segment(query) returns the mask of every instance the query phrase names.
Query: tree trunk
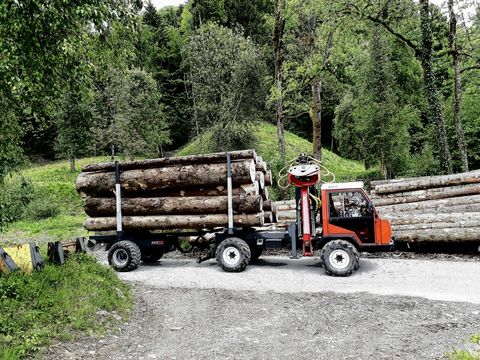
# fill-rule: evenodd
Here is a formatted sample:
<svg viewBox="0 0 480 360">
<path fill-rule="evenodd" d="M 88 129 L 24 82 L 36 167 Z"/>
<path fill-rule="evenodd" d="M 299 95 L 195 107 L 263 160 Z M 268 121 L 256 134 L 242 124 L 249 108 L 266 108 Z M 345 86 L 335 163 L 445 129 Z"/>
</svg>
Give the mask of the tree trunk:
<svg viewBox="0 0 480 360">
<path fill-rule="evenodd" d="M 451 161 L 451 157 L 444 120 L 433 68 L 432 55 L 432 41 L 431 18 L 429 11 L 429 0 L 420 0 L 420 18 L 422 38 L 421 63 L 423 70 L 424 85 L 426 96 L 430 110 L 430 115 L 437 132 L 438 149 L 440 165 L 444 173 L 449 174 L 452 172 Z"/>
<path fill-rule="evenodd" d="M 383 215 L 391 222 L 393 229 L 396 225 L 415 224 L 420 224 L 442 222 L 459 223 L 467 219 L 472 219 L 480 217 L 480 212 L 476 212 L 456 213 L 437 213 L 417 214 L 414 216 L 408 213 Z"/>
<path fill-rule="evenodd" d="M 462 167 L 462 171 L 468 171 L 468 161 L 466 145 L 465 136 L 462 124 L 461 115 L 462 91 L 462 84 L 460 64 L 459 55 L 457 45 L 457 19 L 454 10 L 453 0 L 448 0 L 448 5 L 450 20 L 450 49 L 452 57 L 454 69 L 454 79 L 455 77 L 454 86 L 454 121 Z"/>
<path fill-rule="evenodd" d="M 178 215 L 185 214 L 206 214 L 227 213 L 228 207 L 226 196 L 215 196 L 211 197 L 166 197 L 144 198 L 128 198 L 122 199 L 122 215 L 144 216 L 147 215 L 161 215 L 174 214 Z M 92 217 L 115 216 L 115 198 L 97 198 L 87 197 L 85 203 L 85 212 Z M 253 195 L 237 196 L 233 197 L 233 209 L 235 213 L 257 213 L 262 211 L 262 205 L 263 201 L 261 196 Z"/>
<path fill-rule="evenodd" d="M 480 183 L 480 171 L 470 171 L 472 172 L 449 175 L 425 177 L 414 178 L 410 180 L 401 181 L 378 185 L 374 189 L 376 194 L 385 194 L 410 191 L 417 190 L 450 186 Z"/>
<path fill-rule="evenodd" d="M 321 130 L 322 116 L 322 106 L 321 102 L 322 86 L 322 77 L 313 80 L 311 86 L 312 94 L 312 98 L 309 112 L 312 123 L 312 133 L 313 155 L 315 158 L 321 161 L 322 157 L 321 151 L 322 147 L 321 138 L 322 134 Z"/>
<path fill-rule="evenodd" d="M 478 241 L 480 240 L 480 230 L 477 228 L 451 228 L 447 229 L 427 229 L 419 231 L 415 230 L 395 231 L 393 234 L 396 242 L 455 242 Z"/>
<path fill-rule="evenodd" d="M 478 208 L 480 203 L 480 195 L 471 195 L 473 196 L 453 197 L 444 199 L 423 201 L 417 202 L 405 203 L 394 205 L 383 206 L 379 206 L 374 202 L 377 210 L 381 213 L 407 212 L 411 212 L 417 210 L 424 210 L 433 211 L 438 210 L 447 211 L 445 210 L 451 211 L 452 207 L 461 205 L 469 206 L 473 209 L 474 208 Z M 478 188 L 480 191 L 480 186 Z"/>
<path fill-rule="evenodd" d="M 76 171 L 75 158 L 73 157 L 72 156 L 69 160 L 70 167 L 70 171 L 71 173 L 75 173 Z"/>
<path fill-rule="evenodd" d="M 225 185 L 227 170 L 226 164 L 200 164 L 198 165 L 182 165 L 158 168 L 133 170 L 129 170 L 121 172 L 120 177 L 122 192 L 126 193 L 143 191 L 181 188 L 214 186 Z M 77 191 L 89 195 L 97 194 L 99 195 L 113 192 L 115 187 L 115 174 L 112 172 L 95 172 L 91 173 L 81 173 L 78 177 L 76 183 Z M 232 163 L 232 181 L 234 185 L 250 184 L 255 181 L 255 165 L 252 159 L 248 161 L 236 162 Z"/>
<path fill-rule="evenodd" d="M 460 197 L 471 195 L 480 194 L 480 184 L 475 184 L 471 185 L 459 186 L 446 187 L 398 193 L 392 194 L 388 194 L 383 197 L 379 197 L 371 196 L 373 203 L 378 207 L 400 204 L 414 203 L 432 200 Z"/>
<path fill-rule="evenodd" d="M 123 228 L 127 230 L 141 229 L 146 230 L 181 229 L 212 229 L 218 227 L 225 227 L 228 223 L 228 214 L 209 214 L 207 215 L 175 215 L 153 216 L 124 216 L 122 219 Z M 88 218 L 84 225 L 87 230 L 92 231 L 108 231 L 116 229 L 116 221 L 115 217 L 100 217 L 98 218 Z M 242 214 L 234 215 L 234 226 L 247 227 L 262 226 L 264 222 L 264 214 L 261 212 L 257 214 Z"/>
<path fill-rule="evenodd" d="M 283 39 L 285 23 L 284 10 L 285 12 L 285 5 L 284 0 L 274 0 L 274 19 L 273 44 L 274 66 L 275 82 L 274 86 L 275 90 L 275 113 L 277 128 L 279 151 L 282 162 L 286 161 L 285 139 L 284 130 L 283 92 L 283 79 L 282 68 L 284 57 Z"/>
<path fill-rule="evenodd" d="M 396 232 L 401 231 L 405 231 L 409 230 L 416 231 L 420 231 L 428 229 L 450 229 L 455 228 L 453 229 L 466 228 L 477 228 L 478 233 L 480 238 L 480 220 L 465 220 L 460 222 L 442 222 L 434 223 L 416 224 L 396 225 L 392 227 L 392 231 Z"/>
<path fill-rule="evenodd" d="M 153 159 L 132 161 L 120 163 L 120 170 L 144 169 L 160 167 L 164 166 L 181 165 L 207 164 L 218 163 L 226 163 L 226 153 L 222 152 L 220 153 L 215 153 L 200 155 L 193 155 Z M 253 159 L 257 163 L 257 153 L 253 150 L 243 150 L 239 151 L 235 151 L 229 152 L 232 161 Z M 108 162 L 106 163 L 101 163 L 86 165 L 82 167 L 82 171 L 86 172 L 99 171 L 114 171 L 115 167 L 115 162 Z"/>
<path fill-rule="evenodd" d="M 258 182 L 260 189 L 260 190 L 264 190 L 265 186 L 265 176 L 263 172 L 259 171 L 257 171 L 256 174 L 256 179 L 255 177 L 256 182 Z"/>
</svg>

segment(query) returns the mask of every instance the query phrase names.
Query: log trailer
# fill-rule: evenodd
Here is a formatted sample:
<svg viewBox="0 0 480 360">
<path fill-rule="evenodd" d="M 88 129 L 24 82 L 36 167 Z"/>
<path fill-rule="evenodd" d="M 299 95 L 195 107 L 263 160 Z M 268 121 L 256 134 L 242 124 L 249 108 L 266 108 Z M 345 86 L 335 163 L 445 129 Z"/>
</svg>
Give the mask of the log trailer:
<svg viewBox="0 0 480 360">
<path fill-rule="evenodd" d="M 206 256 L 199 259 L 199 263 L 215 257 L 222 270 L 229 272 L 242 272 L 249 263 L 255 261 L 265 249 L 277 249 L 286 248 L 291 250 L 291 257 L 296 259 L 301 255 L 310 257 L 319 252 L 321 261 L 327 275 L 338 276 L 349 276 L 359 268 L 359 252 L 370 252 L 389 251 L 393 246 L 390 224 L 387 220 L 381 219 L 363 187 L 363 182 L 327 183 L 321 185 L 319 195 L 316 186 L 320 180 L 320 168 L 313 158 L 303 154 L 288 168 L 288 183 L 296 188 L 296 220 L 279 229 L 234 227 L 232 203 L 232 177 L 230 155 L 226 154 L 227 166 L 228 226 L 215 232 L 185 232 L 123 231 L 122 224 L 120 173 L 118 162 L 115 163 L 116 185 L 116 222 L 117 230 L 115 234 L 89 236 L 93 243 L 107 243 L 109 264 L 117 271 L 131 271 L 138 267 L 140 262 L 153 263 L 159 260 L 165 253 L 178 250 L 186 253 L 181 240 L 187 236 L 195 236 L 199 241 L 193 242 L 194 246 L 207 252 Z"/>
</svg>

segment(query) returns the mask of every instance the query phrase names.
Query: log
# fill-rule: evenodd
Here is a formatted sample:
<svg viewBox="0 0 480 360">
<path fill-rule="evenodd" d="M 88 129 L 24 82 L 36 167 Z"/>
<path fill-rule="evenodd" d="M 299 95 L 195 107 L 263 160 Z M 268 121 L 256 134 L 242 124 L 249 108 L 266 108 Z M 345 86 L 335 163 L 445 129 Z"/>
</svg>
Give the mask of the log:
<svg viewBox="0 0 480 360">
<path fill-rule="evenodd" d="M 397 214 L 385 214 L 384 217 L 390 221 L 393 227 L 394 225 L 415 224 L 419 224 L 439 222 L 446 222 L 455 223 L 470 219 L 479 218 L 480 212 L 470 212 L 466 213 L 437 213 L 421 214 L 417 214 L 413 216 L 407 213 Z"/>
<path fill-rule="evenodd" d="M 438 229 L 461 228 L 477 228 L 480 235 L 480 220 L 470 219 L 471 220 L 466 220 L 455 222 L 446 222 L 428 223 L 414 224 L 396 225 L 392 225 L 392 231 L 399 231 L 414 230 L 421 231 L 427 229 Z"/>
<path fill-rule="evenodd" d="M 201 197 L 210 196 L 227 196 L 227 187 L 225 186 L 219 185 L 214 187 L 196 187 L 180 189 L 167 189 L 147 191 L 142 191 L 130 192 L 126 194 L 122 194 L 122 198 L 135 197 L 145 197 L 146 195 L 150 197 L 184 197 L 197 196 Z M 232 188 L 232 193 L 234 196 L 238 195 L 242 196 L 251 195 L 260 195 L 260 190 L 257 182 L 250 184 L 240 185 Z M 114 197 L 114 193 L 110 192 L 101 195 L 104 197 Z"/>
<path fill-rule="evenodd" d="M 121 170 L 144 169 L 162 167 L 174 165 L 210 164 L 213 163 L 226 163 L 226 155 L 225 151 L 220 153 L 215 153 L 200 155 L 193 155 L 173 157 L 169 157 L 153 159 L 124 162 L 119 163 Z M 82 172 L 103 171 L 114 171 L 115 167 L 114 162 L 107 162 L 105 163 L 101 163 L 86 165 L 82 167 Z M 235 151 L 229 152 L 232 160 L 252 159 L 256 162 L 257 156 L 255 150 L 244 150 L 240 151 Z"/>
<path fill-rule="evenodd" d="M 480 241 L 480 228 L 450 228 L 448 229 L 428 229 L 420 231 L 414 230 L 396 231 L 392 233 L 396 242 L 457 242 Z"/>
<path fill-rule="evenodd" d="M 386 184 L 382 184 L 375 186 L 375 194 L 384 194 L 401 192 L 433 188 L 451 186 L 466 184 L 471 184 L 480 183 L 480 171 L 472 171 L 472 172 L 449 175 L 422 177 L 405 180 L 400 180 Z"/>
<path fill-rule="evenodd" d="M 122 191 L 126 193 L 138 191 L 193 187 L 225 185 L 227 169 L 225 164 L 201 164 L 197 165 L 184 165 L 159 168 L 132 170 L 128 170 L 121 173 L 120 176 Z M 115 174 L 112 172 L 83 172 L 78 177 L 76 183 L 77 191 L 88 195 L 109 193 L 113 191 L 115 186 Z M 248 184 L 254 182 L 255 178 L 255 166 L 253 160 L 232 163 L 232 181 L 234 185 Z"/>
<path fill-rule="evenodd" d="M 187 215 L 141 216 L 124 216 L 122 220 L 123 228 L 127 230 L 139 229 L 148 230 L 177 229 L 210 229 L 227 226 L 228 222 L 228 214 L 210 214 L 208 215 Z M 92 231 L 107 231 L 116 229 L 116 221 L 115 217 L 98 217 L 96 218 L 88 218 L 84 225 L 87 230 Z M 234 226 L 243 227 L 248 227 L 263 226 L 264 220 L 264 214 L 261 212 L 257 214 L 242 214 L 234 215 Z"/>
<path fill-rule="evenodd" d="M 256 171 L 256 175 L 255 179 L 257 183 L 258 182 L 260 188 L 262 191 L 265 187 L 265 177 L 264 173 L 260 171 Z"/>
<path fill-rule="evenodd" d="M 271 186 L 273 185 L 273 181 L 272 174 L 271 170 L 268 170 L 265 175 L 265 185 L 267 186 Z"/>
<path fill-rule="evenodd" d="M 396 204 L 407 203 L 431 200 L 448 198 L 471 195 L 480 194 L 480 184 L 473 184 L 475 185 L 455 186 L 413 191 L 411 192 L 406 192 L 391 194 L 387 194 L 380 197 L 378 196 L 370 196 L 375 206 L 383 206 Z"/>
<path fill-rule="evenodd" d="M 161 215 L 174 214 L 178 215 L 185 214 L 208 214 L 227 213 L 228 208 L 226 196 L 215 196 L 211 197 L 166 197 L 144 198 L 128 198 L 122 199 L 122 215 L 137 215 L 141 216 L 150 215 Z M 101 198 L 87 197 L 85 201 L 85 212 L 92 217 L 115 216 L 115 198 Z M 262 209 L 262 196 L 252 195 L 246 196 L 235 196 L 233 199 L 233 207 L 234 213 L 259 213 Z"/>
<path fill-rule="evenodd" d="M 469 204 L 467 205 L 454 205 L 449 207 L 433 209 L 415 209 L 404 211 L 392 211 L 384 210 L 384 208 L 377 208 L 377 211 L 381 217 L 391 217 L 400 216 L 404 214 L 408 214 L 410 216 L 414 216 L 435 213 L 442 213 L 446 214 L 451 213 L 466 213 L 479 210 L 478 209 Z"/>
<path fill-rule="evenodd" d="M 256 166 L 256 170 L 265 173 L 268 171 L 267 164 L 268 163 L 264 162 L 261 156 L 257 156 Z"/>
<path fill-rule="evenodd" d="M 296 210 L 278 211 L 278 209 L 275 215 L 276 215 L 277 222 L 290 221 L 295 221 L 296 219 Z"/>
<path fill-rule="evenodd" d="M 387 179 L 377 180 L 373 180 L 369 183 L 372 188 L 379 185 L 392 184 L 414 180 L 421 178 L 419 177 L 410 177 L 406 178 Z M 474 170 L 467 172 L 462 173 L 464 174 L 469 174 L 478 172 L 478 170 Z M 438 176 L 442 176 L 444 175 L 440 175 Z"/>
<path fill-rule="evenodd" d="M 376 205 L 376 209 L 380 212 L 390 213 L 395 212 L 403 212 L 407 211 L 410 212 L 415 210 L 428 209 L 429 211 L 438 210 L 447 210 L 451 213 L 452 208 L 457 206 L 470 205 L 472 209 L 470 210 L 480 209 L 480 195 L 474 195 L 472 196 L 467 196 L 457 197 L 435 200 L 431 200 L 416 202 L 393 205 L 381 206 Z"/>
</svg>

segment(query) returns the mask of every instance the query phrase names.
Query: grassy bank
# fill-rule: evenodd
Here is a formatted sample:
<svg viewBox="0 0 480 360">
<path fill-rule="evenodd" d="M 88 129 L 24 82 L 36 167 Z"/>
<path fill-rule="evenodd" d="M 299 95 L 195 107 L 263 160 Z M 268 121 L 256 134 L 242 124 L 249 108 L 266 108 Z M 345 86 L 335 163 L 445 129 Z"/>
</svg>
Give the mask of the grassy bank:
<svg viewBox="0 0 480 360">
<path fill-rule="evenodd" d="M 60 161 L 42 165 L 37 165 L 24 169 L 21 173 L 31 184 L 33 191 L 31 203 L 26 208 L 23 216 L 9 225 L 7 231 L 0 235 L 0 243 L 15 243 L 19 241 L 32 240 L 42 243 L 67 239 L 87 235 L 82 225 L 85 218 L 82 201 L 75 189 L 75 180 L 79 173 L 82 165 L 94 162 L 107 161 L 109 157 L 96 157 L 77 160 L 77 171 L 73 173 L 70 172 L 68 161 Z"/>
<path fill-rule="evenodd" d="M 47 265 L 43 271 L 27 275 L 20 273 L 0 276 L 0 359 L 9 360 L 31 357 L 33 353 L 56 340 L 72 340 L 79 334 L 101 334 L 130 309 L 132 305 L 132 300 L 128 290 L 111 269 L 97 263 L 92 257 L 85 255 L 73 255 L 64 266 Z"/>
</svg>

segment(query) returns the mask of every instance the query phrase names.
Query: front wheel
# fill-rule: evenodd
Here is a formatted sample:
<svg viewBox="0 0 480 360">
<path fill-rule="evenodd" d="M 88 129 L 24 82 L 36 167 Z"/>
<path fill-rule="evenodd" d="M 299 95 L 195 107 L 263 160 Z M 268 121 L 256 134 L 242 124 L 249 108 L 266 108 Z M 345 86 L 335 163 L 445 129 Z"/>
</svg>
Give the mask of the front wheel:
<svg viewBox="0 0 480 360">
<path fill-rule="evenodd" d="M 133 243 L 134 242 L 123 240 L 125 241 L 119 241 L 112 245 L 108 253 L 108 261 L 111 266 L 117 271 L 124 272 L 133 270 L 137 268 L 140 262 L 141 258 L 141 253 L 140 249 L 137 244 Z"/>
<path fill-rule="evenodd" d="M 248 245 L 244 240 L 237 238 L 229 238 L 222 241 L 218 246 L 216 250 L 216 257 L 218 265 L 225 271 L 230 272 L 239 272 L 243 271 L 251 260 L 251 253 L 250 249 Z"/>
<path fill-rule="evenodd" d="M 334 240 L 329 242 L 322 248 L 321 255 L 321 260 L 327 275 L 336 276 L 349 276 L 359 268 L 359 254 L 356 248 L 350 243 L 344 240 Z"/>
</svg>

